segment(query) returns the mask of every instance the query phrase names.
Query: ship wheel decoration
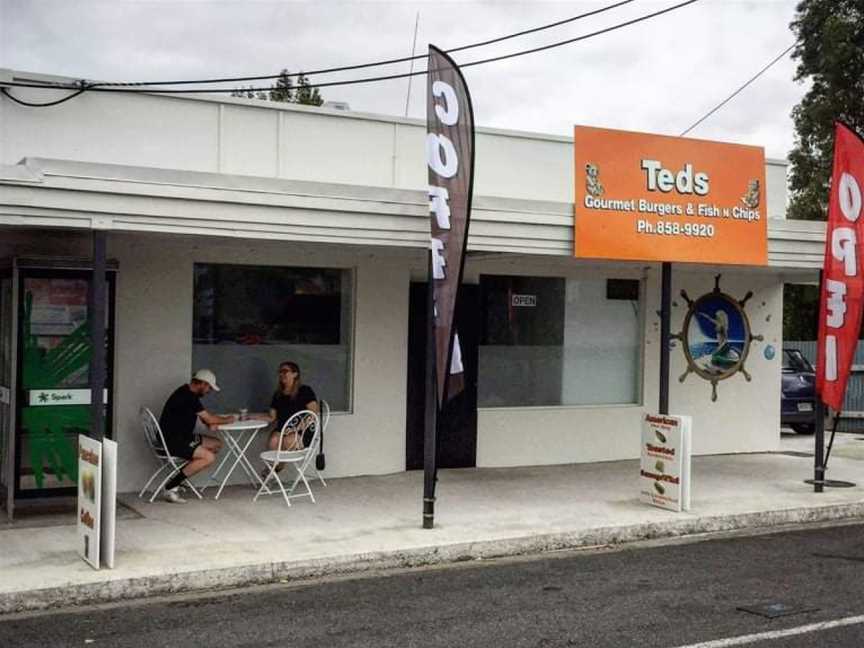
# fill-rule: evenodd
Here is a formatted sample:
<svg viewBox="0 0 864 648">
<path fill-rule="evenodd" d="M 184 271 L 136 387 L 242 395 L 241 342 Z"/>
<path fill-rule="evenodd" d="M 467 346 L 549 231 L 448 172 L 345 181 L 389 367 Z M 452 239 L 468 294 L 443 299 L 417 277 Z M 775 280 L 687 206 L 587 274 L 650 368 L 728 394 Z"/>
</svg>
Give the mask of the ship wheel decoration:
<svg viewBox="0 0 864 648">
<path fill-rule="evenodd" d="M 764 341 L 763 335 L 752 335 L 748 317 L 744 309 L 747 301 L 754 295 L 749 290 L 742 300 L 737 300 L 722 291 L 719 286 L 721 275 L 716 275 L 714 290 L 692 301 L 683 289 L 681 295 L 688 305 L 688 311 L 685 317 L 682 331 L 670 337 L 681 341 L 688 368 L 679 378 L 679 382 L 683 382 L 691 372 L 712 383 L 712 401 L 717 401 L 717 386 L 720 381 L 731 377 L 740 371 L 748 382 L 753 378 L 744 368 L 752 340 Z"/>
</svg>

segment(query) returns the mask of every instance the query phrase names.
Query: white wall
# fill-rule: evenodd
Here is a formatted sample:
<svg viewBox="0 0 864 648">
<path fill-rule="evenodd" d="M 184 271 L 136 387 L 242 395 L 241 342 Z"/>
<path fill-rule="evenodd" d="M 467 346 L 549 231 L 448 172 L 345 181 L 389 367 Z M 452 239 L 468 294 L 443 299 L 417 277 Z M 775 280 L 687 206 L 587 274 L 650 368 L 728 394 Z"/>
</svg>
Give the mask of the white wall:
<svg viewBox="0 0 864 648">
<path fill-rule="evenodd" d="M 784 160 L 778 160 L 770 159 L 766 161 L 766 193 L 765 191 L 768 218 L 785 219 L 788 199 L 787 162 Z"/>
<path fill-rule="evenodd" d="M 119 261 L 116 367 L 117 399 L 116 434 L 121 444 L 121 489 L 130 489 L 141 483 L 151 467 L 137 421 L 137 410 L 143 403 L 158 412 L 171 389 L 188 379 L 192 369 L 192 266 L 195 261 L 256 264 L 313 265 L 355 268 L 354 411 L 333 418 L 327 444 L 328 475 L 387 473 L 405 468 L 405 383 L 409 275 L 421 253 L 359 251 L 348 246 L 328 247 L 271 242 L 110 234 L 109 254 Z M 93 94 L 40 111 L 0 100 L 0 164 L 14 164 L 26 156 L 342 183 L 361 186 L 424 189 L 427 181 L 422 144 L 426 126 L 420 121 L 245 100 Z M 595 461 L 636 457 L 642 412 L 655 410 L 658 396 L 659 290 L 658 266 L 620 265 L 498 254 L 470 259 L 466 268 L 468 282 L 482 273 L 645 279 L 642 405 L 481 410 L 478 425 L 478 466 L 497 466 Z M 776 274 L 729 270 L 721 286 L 734 297 L 755 290 L 747 308 L 755 332 L 766 336 L 766 343 L 754 342 L 747 367 L 754 379 L 748 384 L 740 374 L 720 384 L 718 402 L 710 402 L 710 385 L 693 375 L 680 385 L 676 379 L 685 369 L 680 346 L 672 354 L 671 410 L 694 416 L 694 450 L 698 453 L 772 450 L 778 443 L 780 379 L 779 357 L 769 362 L 762 353 L 767 342 L 780 349 L 782 284 Z M 476 194 L 484 196 L 570 203 L 574 199 L 573 146 L 571 138 L 478 129 Z M 47 232 L 30 233 L 0 228 L 0 258 L 12 253 L 89 255 L 89 243 L 83 234 Z M 676 265 L 673 280 L 673 295 L 683 288 L 694 298 L 713 288 L 712 272 Z M 771 162 L 766 171 L 766 193 L 771 218 L 785 214 L 785 167 Z M 673 332 L 680 329 L 685 310 L 679 297 L 673 311 Z"/>
<path fill-rule="evenodd" d="M 686 371 L 686 363 L 679 342 L 672 354 L 671 369 L 670 412 L 693 415 L 693 452 L 699 454 L 776 450 L 779 446 L 782 330 L 782 281 L 775 274 L 734 272 L 723 273 L 720 283 L 721 290 L 736 299 L 743 299 L 748 291 L 753 291 L 753 296 L 747 301 L 745 309 L 749 319 L 752 335 L 764 335 L 764 341 L 753 341 L 745 366 L 753 381 L 748 383 L 741 372 L 718 384 L 717 402 L 710 401 L 711 384 L 691 373 L 682 384 L 677 378 Z M 683 299 L 677 296 L 683 288 L 692 300 L 714 289 L 714 271 L 673 276 L 673 292 L 675 304 L 672 309 L 672 332 L 680 332 L 687 307 Z M 776 350 L 772 360 L 765 358 L 765 349 L 769 344 Z M 656 328 L 659 339 L 659 318 Z"/>
<path fill-rule="evenodd" d="M 137 409 L 144 404 L 158 411 L 171 391 L 191 376 L 193 266 L 194 262 L 320 266 L 355 269 L 354 372 L 353 412 L 333 415 L 326 440 L 327 476 L 389 473 L 405 469 L 405 370 L 408 354 L 403 341 L 407 330 L 408 298 L 408 265 L 401 259 L 369 252 L 353 253 L 281 245 L 197 242 L 112 236 L 108 252 L 119 261 L 121 270 L 118 291 L 118 372 L 117 433 L 121 443 L 121 466 L 126 471 L 120 489 L 129 489 L 142 482 L 150 464 L 139 459 L 146 455 L 137 422 Z"/>
<path fill-rule="evenodd" d="M 119 262 L 116 311 L 115 378 L 115 437 L 120 444 L 119 487 L 122 492 L 139 488 L 156 466 L 143 440 L 138 418 L 139 407 L 148 406 L 158 416 L 168 394 L 191 377 L 193 266 L 194 262 L 323 266 L 354 269 L 355 275 L 354 359 L 353 412 L 333 415 L 326 442 L 327 476 L 391 473 L 405 469 L 405 402 L 407 350 L 409 264 L 402 258 L 366 251 L 354 252 L 261 242 L 250 244 L 186 238 L 109 234 L 108 255 Z M 77 234 L 61 235 L 0 230 L 0 259 L 15 254 L 89 255 L 89 239 Z"/>
<path fill-rule="evenodd" d="M 645 278 L 645 322 L 641 405 L 480 409 L 478 420 L 478 467 L 591 462 L 638 457 L 641 418 L 644 413 L 657 410 L 659 394 L 659 267 L 618 266 L 603 263 L 589 268 L 573 262 L 541 262 L 515 258 L 508 260 L 490 259 L 469 264 L 472 280 L 480 274 L 519 274 L 570 277 Z M 777 450 L 779 442 L 780 364 L 779 350 L 782 343 L 782 284 L 778 276 L 763 272 L 745 272 L 732 268 L 722 276 L 721 289 L 741 300 L 749 289 L 755 292 L 746 307 L 753 333 L 765 335 L 765 342 L 753 341 L 746 367 L 753 379 L 748 384 L 741 373 L 718 384 L 719 399 L 712 403 L 710 383 L 692 374 L 681 384 L 677 378 L 685 372 L 686 362 L 679 342 L 675 342 L 671 355 L 670 412 L 693 416 L 694 453 L 704 454 Z M 673 266 L 672 333 L 681 332 L 687 304 L 678 295 L 683 288 L 693 300 L 714 288 L 713 273 L 690 266 Z M 765 359 L 764 350 L 769 343 L 778 351 L 773 360 Z"/>
<path fill-rule="evenodd" d="M 120 489 L 129 490 L 139 487 L 154 465 L 143 442 L 137 419 L 138 408 L 143 404 L 158 412 L 171 390 L 188 379 L 192 371 L 192 287 L 194 262 L 325 266 L 356 269 L 353 412 L 333 417 L 327 443 L 327 476 L 388 473 L 405 469 L 405 404 L 409 278 L 423 263 L 416 255 L 381 255 L 375 252 L 270 243 L 110 234 L 109 255 L 119 261 L 117 304 L 115 435 L 120 443 Z M 659 349 L 659 267 L 493 255 L 471 258 L 466 266 L 466 282 L 477 282 L 480 274 L 517 274 L 588 278 L 635 278 L 644 280 L 644 351 L 642 361 L 642 405 L 480 409 L 478 420 L 478 467 L 603 461 L 637 457 L 641 416 L 646 411 L 656 411 L 658 398 Z M 721 280 L 721 289 L 739 300 L 750 290 L 755 291 L 746 308 L 754 334 L 764 335 L 764 342 L 753 341 L 746 367 L 754 379 L 748 384 L 741 373 L 719 384 L 719 399 L 712 403 L 710 384 L 692 374 L 681 384 L 677 379 L 687 367 L 679 342 L 672 351 L 670 410 L 694 416 L 694 450 L 696 454 L 777 450 L 779 439 L 780 356 L 768 361 L 763 352 L 769 343 L 779 351 L 782 341 L 782 282 L 775 273 L 729 269 Z M 35 234 L 1 229 L 0 258 L 13 253 L 89 254 L 89 239 L 79 235 Z M 679 293 L 683 288 L 693 300 L 714 288 L 713 272 L 679 264 L 673 271 L 672 332 L 679 332 L 687 308 Z"/>
<path fill-rule="evenodd" d="M 0 99 L 0 164 L 14 164 L 26 157 L 42 157 L 115 164 L 399 188 L 425 190 L 428 174 L 424 156 L 425 123 L 421 120 L 226 97 L 190 97 L 87 93 L 71 101 L 46 109 L 31 109 Z M 482 128 L 482 115 L 477 125 L 475 195 L 572 203 L 575 185 L 572 137 Z M 766 192 L 770 218 L 785 216 L 785 166 L 774 160 L 766 168 Z M 48 100 L 48 92 L 19 89 L 15 93 L 41 101 Z"/>
</svg>

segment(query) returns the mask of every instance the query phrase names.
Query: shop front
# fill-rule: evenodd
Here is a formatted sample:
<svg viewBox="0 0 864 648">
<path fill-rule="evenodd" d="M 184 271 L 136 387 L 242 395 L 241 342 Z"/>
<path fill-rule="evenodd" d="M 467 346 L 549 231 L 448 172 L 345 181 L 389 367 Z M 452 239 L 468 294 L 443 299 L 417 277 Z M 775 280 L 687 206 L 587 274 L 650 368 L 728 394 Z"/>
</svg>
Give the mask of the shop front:
<svg viewBox="0 0 864 648">
<path fill-rule="evenodd" d="M 106 386 L 108 432 L 120 443 L 119 490 L 137 491 L 154 468 L 137 419 L 140 406 L 158 412 L 170 392 L 204 365 L 216 372 L 223 390 L 204 402 L 213 411 L 264 410 L 275 387 L 278 362 L 296 360 L 306 381 L 335 411 L 326 440 L 327 477 L 399 472 L 420 466 L 422 406 L 417 380 L 425 353 L 415 330 L 423 318 L 428 216 L 423 160 L 424 124 L 411 120 L 227 98 L 90 95 L 43 113 L 0 102 L 0 259 L 77 259 L 78 266 L 49 277 L 36 267 L 3 278 L 0 384 L 11 395 L 0 398 L 4 488 L 61 490 L 70 484 L 61 462 L 33 449 L 25 419 L 48 417 L 58 439 L 83 426 L 40 405 L 21 407 L 34 390 L 75 389 L 87 375 L 82 353 L 38 384 L 17 369 L 33 344 L 43 358 L 63 356 L 88 314 L 82 304 L 93 231 L 105 232 L 110 263 L 109 377 Z M 658 404 L 660 343 L 660 260 L 573 255 L 582 234 L 574 227 L 575 171 L 573 138 L 479 129 L 475 196 L 459 319 L 464 333 L 467 387 L 442 430 L 442 465 L 484 467 L 593 462 L 638 457 L 641 418 Z M 741 302 L 752 336 L 743 370 L 718 382 L 693 373 L 681 338 L 672 342 L 670 411 L 693 415 L 693 452 L 703 454 L 777 450 L 779 440 L 783 282 L 815 280 L 825 228 L 785 220 L 785 163 L 769 161 L 764 165 L 764 262 L 720 266 L 691 259 L 673 266 L 671 330 L 680 335 L 695 302 L 717 289 Z M 22 319 L 22 304 L 33 299 L 38 318 Z M 600 176 L 611 192 L 614 174 Z"/>
</svg>

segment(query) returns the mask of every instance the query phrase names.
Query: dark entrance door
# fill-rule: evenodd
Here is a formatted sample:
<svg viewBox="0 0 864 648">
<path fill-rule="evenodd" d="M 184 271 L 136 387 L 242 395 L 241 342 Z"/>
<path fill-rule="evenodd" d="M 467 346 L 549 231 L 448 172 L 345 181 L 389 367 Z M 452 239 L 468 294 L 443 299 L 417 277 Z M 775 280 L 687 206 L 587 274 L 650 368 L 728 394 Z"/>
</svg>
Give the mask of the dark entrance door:
<svg viewBox="0 0 864 648">
<path fill-rule="evenodd" d="M 437 461 L 439 468 L 455 468 L 474 467 L 476 463 L 477 425 L 477 375 L 479 332 L 479 287 L 475 285 L 462 285 L 456 309 L 456 323 L 461 343 L 465 373 L 465 391 L 446 404 L 440 416 Z M 408 470 L 423 468 L 425 396 L 425 382 L 427 283 L 412 283 L 410 293 L 406 438 L 406 466 Z"/>
</svg>

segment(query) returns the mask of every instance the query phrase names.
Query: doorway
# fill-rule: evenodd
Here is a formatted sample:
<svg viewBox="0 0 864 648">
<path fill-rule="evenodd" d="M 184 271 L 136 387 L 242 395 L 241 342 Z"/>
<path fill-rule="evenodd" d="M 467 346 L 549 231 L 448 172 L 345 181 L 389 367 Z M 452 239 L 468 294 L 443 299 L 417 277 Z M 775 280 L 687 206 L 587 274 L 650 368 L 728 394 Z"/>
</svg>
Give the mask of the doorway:
<svg viewBox="0 0 864 648">
<path fill-rule="evenodd" d="M 439 468 L 464 468 L 476 466 L 477 435 L 477 392 L 480 315 L 479 286 L 463 284 L 460 288 L 455 311 L 455 321 L 460 340 L 465 377 L 465 390 L 445 404 L 439 418 L 437 464 Z M 410 287 L 407 383 L 406 444 L 406 470 L 423 469 L 424 441 L 426 355 L 426 320 L 428 296 L 426 283 L 412 283 Z"/>
<path fill-rule="evenodd" d="M 17 273 L 17 315 L 14 464 L 12 471 L 15 499 L 73 495 L 77 489 L 78 435 L 91 432 L 89 375 L 91 354 L 88 295 L 92 271 L 75 269 L 19 267 Z M 114 272 L 108 272 L 106 302 L 107 360 L 105 390 L 105 436 L 111 438 L 113 399 Z"/>
</svg>

